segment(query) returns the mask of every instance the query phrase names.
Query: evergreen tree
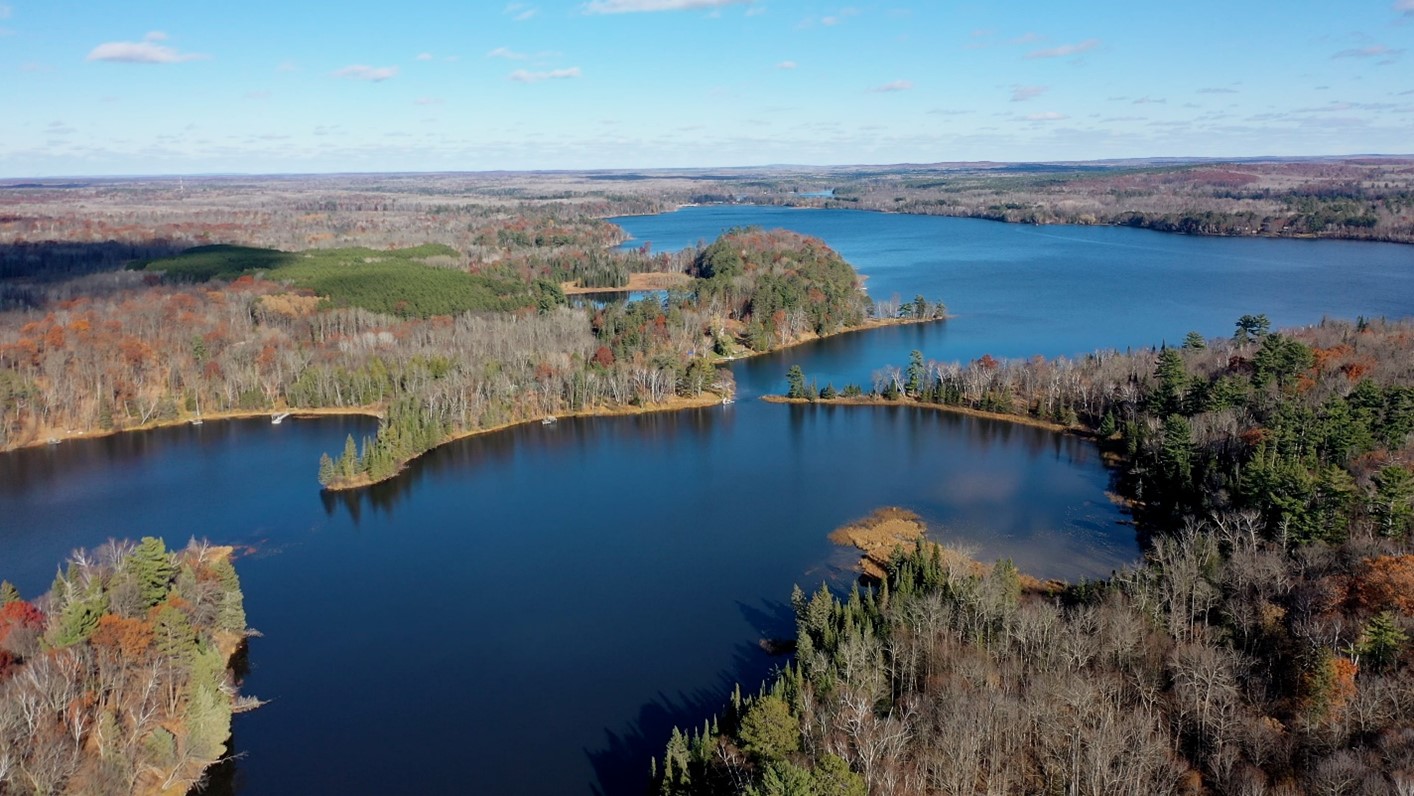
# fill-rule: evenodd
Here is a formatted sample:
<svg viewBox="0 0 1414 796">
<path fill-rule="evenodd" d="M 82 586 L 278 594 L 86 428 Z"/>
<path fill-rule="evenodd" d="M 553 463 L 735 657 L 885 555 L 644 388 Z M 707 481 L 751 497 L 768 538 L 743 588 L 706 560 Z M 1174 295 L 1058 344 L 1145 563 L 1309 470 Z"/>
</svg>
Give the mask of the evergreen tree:
<svg viewBox="0 0 1414 796">
<path fill-rule="evenodd" d="M 1189 331 L 1185 337 L 1183 348 L 1190 350 L 1201 350 L 1206 348 L 1206 342 L 1202 335 L 1196 331 Z"/>
<path fill-rule="evenodd" d="M 1400 629 L 1397 618 L 1390 612 L 1384 611 L 1371 618 L 1364 628 L 1357 648 L 1363 660 L 1373 671 L 1381 671 L 1397 661 L 1408 639 L 1407 635 Z"/>
<path fill-rule="evenodd" d="M 1386 537 L 1405 538 L 1414 519 L 1414 475 L 1399 465 L 1391 465 L 1380 471 L 1373 478 L 1376 488 L 1372 509 L 1378 523 L 1379 532 Z"/>
<path fill-rule="evenodd" d="M 351 433 L 347 435 L 344 450 L 336 465 L 338 475 L 343 478 L 352 478 L 358 470 L 359 458 L 356 444 Z"/>
<path fill-rule="evenodd" d="M 0 581 L 0 607 L 21 600 L 20 595 L 15 586 L 7 581 Z"/>
<path fill-rule="evenodd" d="M 923 388 L 923 382 L 926 372 L 922 352 L 916 349 L 911 352 L 909 365 L 906 374 L 906 383 L 905 392 L 915 398 L 919 396 Z"/>
<path fill-rule="evenodd" d="M 1155 374 L 1158 383 L 1150 400 L 1151 409 L 1156 413 L 1165 416 L 1171 415 L 1181 411 L 1183 407 L 1183 400 L 1189 379 L 1184 362 L 1176 350 L 1164 347 L 1158 357 Z"/>
<path fill-rule="evenodd" d="M 759 699 L 748 708 L 742 719 L 739 732 L 744 750 L 759 760 L 780 760 L 799 749 L 800 737 L 798 721 L 792 714 L 784 699 L 774 693 Z"/>
<path fill-rule="evenodd" d="M 124 574 L 129 577 L 136 583 L 141 604 L 144 609 L 154 606 L 166 598 L 172 582 L 178 572 L 178 567 L 161 540 L 153 537 L 144 537 L 123 563 Z"/>
<path fill-rule="evenodd" d="M 787 374 L 788 388 L 787 397 L 794 399 L 802 398 L 805 396 L 804 375 L 799 365 L 793 365 L 789 370 Z"/>
<path fill-rule="evenodd" d="M 318 477 L 319 484 L 323 487 L 327 487 L 333 482 L 335 475 L 335 466 L 333 461 L 327 453 L 321 454 Z"/>
<path fill-rule="evenodd" d="M 99 620 L 108 609 L 108 601 L 99 581 L 95 580 L 81 590 L 71 579 L 66 579 L 64 587 L 67 597 L 57 617 L 51 621 L 45 639 L 52 648 L 61 648 L 71 646 L 87 639 L 97 627 Z"/>
<path fill-rule="evenodd" d="M 1178 415 L 1170 415 L 1164 423 L 1162 447 L 1160 451 L 1160 460 L 1166 480 L 1173 490 L 1178 493 L 1186 492 L 1192 480 L 1192 451 L 1191 428 L 1187 420 Z"/>
</svg>

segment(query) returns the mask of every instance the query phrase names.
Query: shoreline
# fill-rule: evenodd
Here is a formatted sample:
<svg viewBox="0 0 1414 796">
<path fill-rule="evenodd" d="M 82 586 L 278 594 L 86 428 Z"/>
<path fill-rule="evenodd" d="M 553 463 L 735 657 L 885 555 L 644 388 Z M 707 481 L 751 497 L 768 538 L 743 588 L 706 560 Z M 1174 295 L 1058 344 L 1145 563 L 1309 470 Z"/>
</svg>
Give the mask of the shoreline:
<svg viewBox="0 0 1414 796">
<path fill-rule="evenodd" d="M 1108 222 L 1085 223 L 1075 220 L 1063 220 L 1042 222 L 1016 221 L 982 215 L 961 213 L 913 212 L 880 207 L 865 207 L 829 206 L 805 204 L 738 202 L 716 202 L 704 204 L 681 204 L 658 213 L 642 213 L 602 216 L 606 219 L 660 215 L 692 207 L 744 207 L 777 208 L 795 210 L 841 210 L 892 215 L 968 219 L 994 222 L 1009 225 L 1046 227 L 1061 226 L 1126 228 L 1142 230 L 1163 234 L 1205 238 L 1330 241 L 1342 241 L 1397 244 L 1414 247 L 1414 240 L 1388 237 L 1345 236 L 1310 233 L 1280 234 L 1260 231 L 1248 233 L 1192 232 L 1161 229 L 1150 226 Z"/>
<path fill-rule="evenodd" d="M 209 421 L 224 421 L 269 418 L 275 415 L 286 414 L 293 418 L 315 416 L 362 416 L 382 419 L 384 410 L 376 406 L 358 407 L 288 408 L 260 410 L 231 410 L 199 415 L 186 415 L 173 419 L 149 421 L 141 424 L 110 429 L 89 429 L 46 436 L 42 434 L 31 441 L 0 449 L 0 454 L 72 441 L 103 438 L 131 432 L 141 432 L 192 424 L 194 420 Z"/>
<path fill-rule="evenodd" d="M 857 326 L 846 327 L 826 335 L 817 335 L 813 332 L 791 342 L 763 351 L 755 351 L 731 357 L 718 356 L 714 364 L 723 364 L 755 358 L 777 353 L 806 344 L 850 334 L 894 326 L 916 325 L 950 320 L 957 316 L 949 314 L 934 318 L 901 318 L 869 319 Z"/>
<path fill-rule="evenodd" d="M 558 415 L 540 415 L 519 420 L 509 421 L 492 426 L 454 432 L 426 450 L 400 463 L 395 471 L 384 478 L 374 479 L 362 474 L 345 482 L 332 483 L 321 488 L 325 492 L 345 492 L 364 488 L 395 479 L 400 476 L 412 462 L 448 444 L 472 437 L 506 430 L 519 426 L 541 422 L 548 418 L 567 419 L 630 416 L 673 412 L 722 405 L 724 398 L 716 393 L 706 392 L 697 398 L 677 396 L 658 404 L 643 406 L 604 407 L 576 410 Z"/>
<path fill-rule="evenodd" d="M 1066 433 L 1101 441 L 1099 436 L 1081 426 L 1068 426 L 1029 416 L 997 412 L 956 405 L 928 403 L 905 397 L 893 401 L 878 397 L 858 397 L 823 399 L 790 398 L 776 393 L 759 397 L 763 402 L 778 404 L 800 405 L 888 407 L 892 406 L 913 407 L 978 418 L 1018 424 L 1058 433 Z"/>
</svg>

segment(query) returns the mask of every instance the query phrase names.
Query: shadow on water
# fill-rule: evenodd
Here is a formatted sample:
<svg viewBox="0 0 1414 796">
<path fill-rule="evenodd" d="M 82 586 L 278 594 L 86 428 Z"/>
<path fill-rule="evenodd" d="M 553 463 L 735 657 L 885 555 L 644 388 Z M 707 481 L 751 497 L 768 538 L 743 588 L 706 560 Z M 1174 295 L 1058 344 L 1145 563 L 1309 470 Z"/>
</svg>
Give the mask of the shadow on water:
<svg viewBox="0 0 1414 796">
<path fill-rule="evenodd" d="M 648 792 L 650 758 L 661 758 L 667 740 L 675 727 L 687 732 L 698 730 L 723 712 L 735 687 L 739 686 L 744 694 L 756 693 L 791 657 L 767 654 L 762 648 L 759 640 L 794 637 L 794 614 L 790 605 L 782 602 L 762 600 L 759 606 L 737 601 L 741 615 L 760 633 L 760 639 L 740 642 L 733 647 L 730 667 L 718 675 L 714 684 L 673 696 L 662 693 L 640 706 L 637 717 L 619 730 L 606 728 L 604 747 L 585 751 L 595 772 L 596 781 L 590 791 L 598 796 L 621 796 Z"/>
</svg>

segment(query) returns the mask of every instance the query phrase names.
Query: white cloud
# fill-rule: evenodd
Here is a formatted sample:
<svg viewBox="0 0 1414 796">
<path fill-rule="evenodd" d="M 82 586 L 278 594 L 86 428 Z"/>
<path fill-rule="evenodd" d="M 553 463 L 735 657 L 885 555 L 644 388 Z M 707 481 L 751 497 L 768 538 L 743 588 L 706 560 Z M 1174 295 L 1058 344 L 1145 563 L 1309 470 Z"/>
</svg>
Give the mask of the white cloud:
<svg viewBox="0 0 1414 796">
<path fill-rule="evenodd" d="M 792 70 L 797 68 L 797 63 L 792 60 L 786 60 L 776 64 L 776 69 L 787 70 Z"/>
<path fill-rule="evenodd" d="M 1033 51 L 1027 54 L 1025 58 L 1032 59 L 1064 57 L 1083 53 L 1094 49 L 1100 45 L 1100 40 L 1092 38 L 1073 44 L 1065 44 L 1052 48 Z"/>
<path fill-rule="evenodd" d="M 1232 94 L 1239 93 L 1237 90 L 1229 88 L 1213 87 L 1203 88 L 1198 90 L 1198 93 L 1207 94 Z"/>
<path fill-rule="evenodd" d="M 1402 53 L 1403 49 L 1393 49 L 1379 43 L 1363 47 L 1343 50 L 1334 54 L 1331 58 L 1364 58 L 1382 56 L 1396 56 Z"/>
<path fill-rule="evenodd" d="M 1397 0 L 1393 5 L 1394 10 L 1401 12 L 1407 16 L 1414 16 L 1414 0 Z"/>
<path fill-rule="evenodd" d="M 415 58 L 415 60 L 422 62 L 430 61 L 434 60 L 434 56 L 430 53 L 426 52 L 423 52 L 418 54 Z"/>
<path fill-rule="evenodd" d="M 517 2 L 512 2 L 503 9 L 503 14 L 511 16 L 514 21 L 521 22 L 530 20 L 538 14 L 538 9 L 525 3 Z"/>
<path fill-rule="evenodd" d="M 139 42 L 108 42 L 96 46 L 86 57 L 86 61 L 99 61 L 146 64 L 167 64 L 208 59 L 208 55 L 192 53 L 182 53 L 174 48 L 157 43 L 165 40 L 169 37 L 161 31 L 151 31 Z"/>
<path fill-rule="evenodd" d="M 509 75 L 509 79 L 514 82 L 527 83 L 535 83 L 547 80 L 568 79 L 579 78 L 582 73 L 578 66 L 569 68 L 544 71 L 530 71 L 522 69 L 517 70 Z"/>
<path fill-rule="evenodd" d="M 1016 102 L 1027 101 L 1043 94 L 1048 90 L 1049 86 L 1015 86 L 1012 92 L 1011 101 Z"/>
<path fill-rule="evenodd" d="M 395 77 L 398 73 L 398 67 L 373 67 L 365 65 L 350 65 L 334 71 L 331 76 L 371 82 L 381 82 Z"/>
<path fill-rule="evenodd" d="M 1029 121 L 1056 121 L 1068 118 L 1066 115 L 1058 112 L 1043 112 L 1026 115 L 1025 119 Z"/>
<path fill-rule="evenodd" d="M 718 8 L 736 4 L 750 4 L 754 0 L 593 0 L 584 6 L 585 13 L 594 14 L 609 14 Z"/>
<path fill-rule="evenodd" d="M 507 47 L 498 47 L 486 53 L 486 58 L 502 58 L 510 60 L 523 60 L 528 57 L 525 53 L 516 52 Z"/>
<path fill-rule="evenodd" d="M 912 82 L 907 80 L 897 80 L 870 89 L 871 92 L 882 93 L 888 93 L 904 91 L 912 89 L 914 86 Z"/>
</svg>

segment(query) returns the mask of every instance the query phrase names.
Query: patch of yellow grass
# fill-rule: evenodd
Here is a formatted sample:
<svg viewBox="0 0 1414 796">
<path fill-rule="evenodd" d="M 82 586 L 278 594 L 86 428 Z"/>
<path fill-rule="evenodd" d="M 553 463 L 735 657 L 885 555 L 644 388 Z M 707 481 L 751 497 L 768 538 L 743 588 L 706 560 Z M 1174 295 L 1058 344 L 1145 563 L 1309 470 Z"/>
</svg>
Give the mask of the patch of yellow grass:
<svg viewBox="0 0 1414 796">
<path fill-rule="evenodd" d="M 678 272 L 656 272 L 652 273 L 630 273 L 628 285 L 616 287 L 582 287 L 574 282 L 562 283 L 561 289 L 567 295 L 613 292 L 664 290 L 680 287 L 691 282 L 691 277 L 686 274 Z"/>
</svg>

